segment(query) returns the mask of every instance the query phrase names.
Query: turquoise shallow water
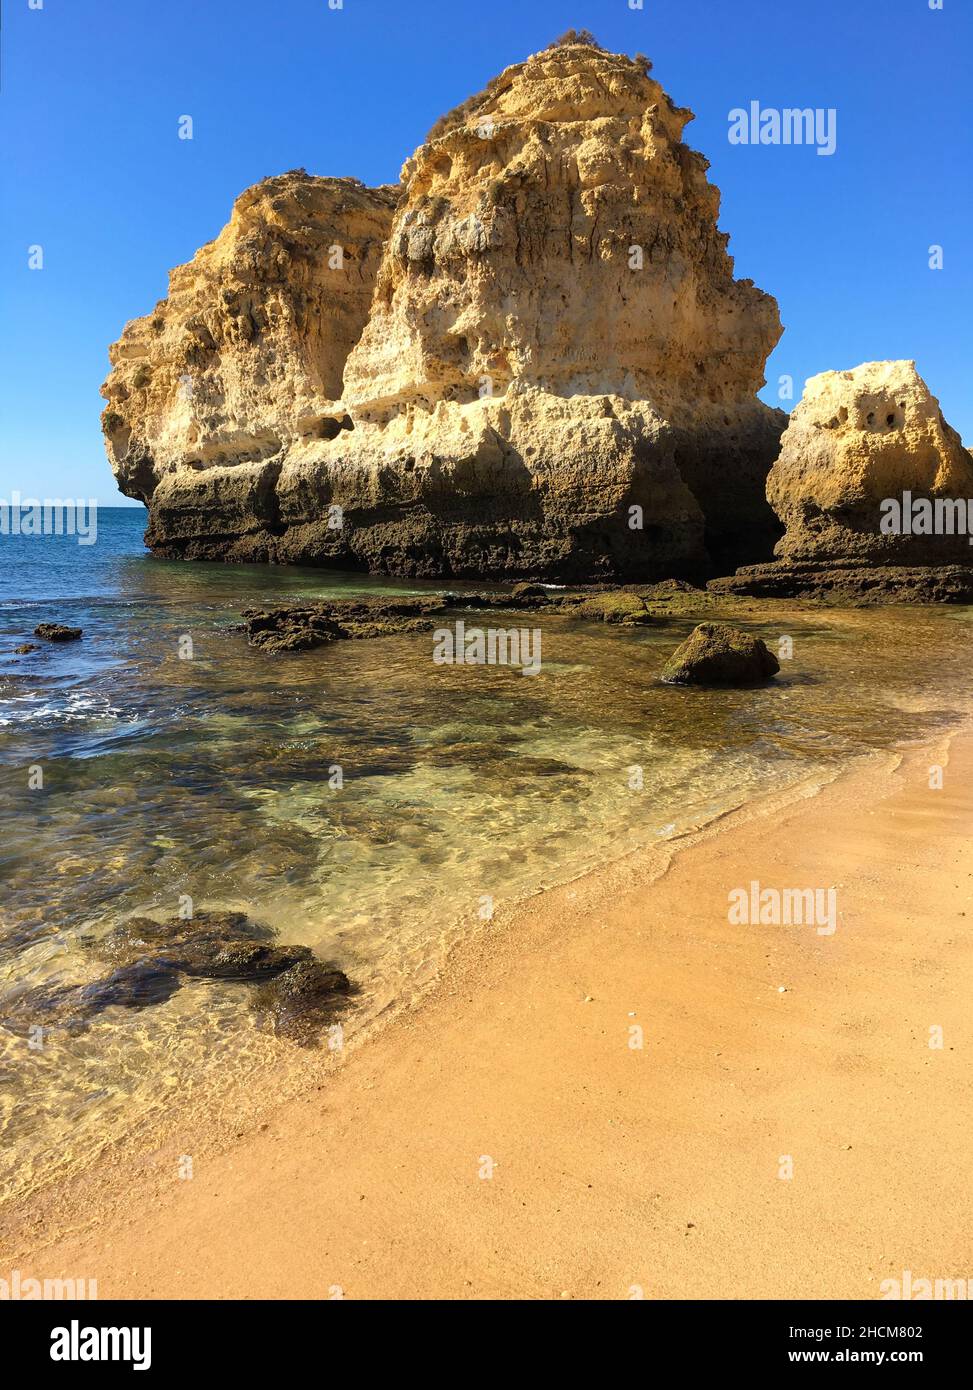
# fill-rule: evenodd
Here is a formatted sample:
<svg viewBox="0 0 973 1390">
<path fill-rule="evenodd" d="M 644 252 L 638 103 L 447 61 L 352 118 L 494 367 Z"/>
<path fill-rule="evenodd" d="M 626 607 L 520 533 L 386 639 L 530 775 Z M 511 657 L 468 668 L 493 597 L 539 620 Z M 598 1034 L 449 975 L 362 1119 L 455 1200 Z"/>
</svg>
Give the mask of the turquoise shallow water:
<svg viewBox="0 0 973 1390">
<path fill-rule="evenodd" d="M 674 622 L 631 631 L 529 615 L 543 636 L 543 670 L 529 679 L 506 667 L 437 667 L 430 633 L 360 642 L 284 657 L 253 651 L 233 627 L 248 604 L 311 596 L 427 592 L 437 587 L 307 571 L 157 561 L 143 552 L 140 511 L 101 512 L 97 545 L 80 548 L 69 538 L 0 538 L 0 875 L 0 993 L 35 984 L 84 981 L 100 973 L 90 946 L 130 914 L 173 915 L 187 895 L 198 908 L 233 907 L 340 964 L 361 988 L 351 1023 L 371 1019 L 411 994 L 436 968 L 451 943 L 475 926 L 484 895 L 501 906 L 633 848 L 659 843 L 765 792 L 779 791 L 868 750 L 921 740 L 953 723 L 969 709 L 966 675 L 967 609 L 800 613 L 754 607 L 750 626 L 774 646 L 787 634 L 795 648 L 776 683 L 758 691 L 696 691 L 665 688 L 656 679 L 664 659 L 693 624 Z M 229 1087 L 284 1044 L 258 1034 L 245 987 L 196 981 L 157 1007 L 135 1012 L 109 1008 L 83 1036 L 47 1038 L 39 1051 L 0 1028 L 0 1122 L 12 1185 L 36 1179 L 59 1155 L 116 1134 L 167 1094 Z M 83 641 L 15 658 L 13 648 L 49 619 L 84 627 Z M 43 789 L 29 789 L 29 768 L 43 768 Z M 632 789 L 631 767 L 642 768 L 642 789 Z M 179 657 L 188 635 L 195 655 Z"/>
</svg>

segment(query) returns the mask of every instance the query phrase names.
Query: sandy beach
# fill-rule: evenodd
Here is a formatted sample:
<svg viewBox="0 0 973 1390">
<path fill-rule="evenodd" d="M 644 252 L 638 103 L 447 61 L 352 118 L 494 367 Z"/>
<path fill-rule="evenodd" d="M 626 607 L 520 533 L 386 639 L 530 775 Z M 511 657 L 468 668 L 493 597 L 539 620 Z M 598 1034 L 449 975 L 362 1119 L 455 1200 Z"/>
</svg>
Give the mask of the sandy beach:
<svg viewBox="0 0 973 1390">
<path fill-rule="evenodd" d="M 234 1136 L 176 1130 L 162 1147 L 127 1149 L 71 1183 L 5 1212 L 4 1264 L 26 1274 L 96 1278 L 100 1297 L 459 1299 L 879 1298 L 889 1277 L 965 1278 L 973 1274 L 968 1146 L 973 1106 L 965 1061 L 970 1047 L 973 734 L 965 730 L 949 745 L 874 756 L 815 793 L 733 814 L 676 851 L 660 876 L 656 857 L 640 853 L 536 898 L 453 953 L 443 976 L 425 998 L 339 1062 L 309 1054 L 307 1091 Z M 728 894 L 757 880 L 763 886 L 836 888 L 837 922 L 833 935 L 812 925 L 731 925 Z M 193 1180 L 178 1178 L 183 1154 L 193 1156 Z M 930 788 L 931 765 L 944 765 L 942 789 Z"/>
</svg>

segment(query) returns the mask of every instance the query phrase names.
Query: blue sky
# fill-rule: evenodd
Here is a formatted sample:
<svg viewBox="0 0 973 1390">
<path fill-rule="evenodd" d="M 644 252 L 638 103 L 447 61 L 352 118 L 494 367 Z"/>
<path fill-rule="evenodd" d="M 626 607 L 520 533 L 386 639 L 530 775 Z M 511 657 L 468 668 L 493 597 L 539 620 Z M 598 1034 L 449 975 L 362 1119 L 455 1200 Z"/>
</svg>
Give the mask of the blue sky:
<svg viewBox="0 0 973 1390">
<path fill-rule="evenodd" d="M 587 27 L 610 50 L 646 53 L 675 102 L 696 111 L 685 138 L 710 159 L 737 271 L 776 296 L 787 332 L 768 364 L 766 398 L 776 401 L 778 377 L 792 375 L 798 397 L 807 375 L 878 358 L 913 358 L 967 444 L 973 444 L 971 215 L 973 211 L 973 3 L 949 0 L 933 11 L 928 0 L 646 0 L 640 11 L 624 0 L 345 0 L 338 11 L 322 0 L 98 0 L 6 0 L 2 36 L 3 205 L 0 226 L 0 490 L 120 502 L 102 448 L 98 419 L 109 345 L 127 319 L 147 312 L 165 292 L 167 272 L 219 232 L 239 191 L 263 177 L 302 165 L 317 174 L 355 175 L 372 184 L 396 180 L 401 164 L 440 114 L 481 87 L 502 68 L 545 46 L 568 27 Z M 824 158 L 808 147 L 734 146 L 728 141 L 728 112 L 756 100 L 764 107 L 836 108 L 837 152 Z M 28 270 L 28 246 L 43 245 L 44 270 Z M 178 120 L 193 116 L 194 140 L 177 139 Z M 944 269 L 929 270 L 929 246 L 944 248 Z"/>
</svg>

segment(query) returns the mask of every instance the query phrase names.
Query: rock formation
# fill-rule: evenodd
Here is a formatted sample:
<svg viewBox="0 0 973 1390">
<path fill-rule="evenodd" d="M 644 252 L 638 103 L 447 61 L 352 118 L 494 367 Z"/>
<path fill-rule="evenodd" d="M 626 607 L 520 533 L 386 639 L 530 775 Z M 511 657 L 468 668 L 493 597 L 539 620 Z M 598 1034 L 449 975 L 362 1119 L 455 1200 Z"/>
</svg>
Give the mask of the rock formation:
<svg viewBox="0 0 973 1390">
<path fill-rule="evenodd" d="M 172 275 L 169 297 L 152 317 L 129 324 L 113 350 L 104 423 L 121 489 L 150 503 L 149 543 L 163 555 L 335 565 L 419 576 L 645 579 L 695 573 L 768 556 L 779 530 L 763 488 L 786 419 L 757 400 L 765 362 L 781 332 L 776 303 L 748 281 L 735 281 L 705 160 L 681 142 L 691 112 L 676 107 L 639 61 L 570 41 L 506 69 L 485 91 L 445 117 L 404 167 L 396 211 L 391 192 L 296 173 L 267 181 L 242 195 L 222 236 Z M 328 265 L 335 244 L 345 249 L 344 272 Z"/>
<path fill-rule="evenodd" d="M 661 673 L 661 681 L 671 685 L 744 686 L 764 683 L 779 671 L 779 663 L 761 639 L 724 623 L 700 623 L 668 659 Z"/>
<path fill-rule="evenodd" d="M 80 628 L 72 627 L 57 623 L 45 623 L 38 624 L 33 631 L 35 636 L 51 642 L 59 643 L 77 640 L 82 637 L 84 631 Z"/>
<path fill-rule="evenodd" d="M 785 595 L 805 593 L 822 596 L 964 600 L 973 594 L 973 457 L 944 419 L 939 404 L 910 361 L 866 363 L 850 371 L 824 373 L 810 379 L 783 437 L 780 456 L 768 477 L 768 499 L 787 530 L 776 546 L 774 563 L 749 567 L 710 586 L 722 592 Z"/>
<path fill-rule="evenodd" d="M 0 996 L 0 1026 L 16 1034 L 26 1034 L 40 1022 L 45 1027 L 85 1031 L 93 1019 L 111 1007 L 140 1010 L 168 1001 L 188 980 L 196 979 L 257 986 L 250 1001 L 255 1010 L 275 1034 L 311 1046 L 346 1003 L 355 988 L 341 969 L 317 959 L 308 946 L 275 945 L 276 934 L 238 912 L 198 911 L 193 919 L 172 918 L 163 922 L 141 916 L 129 919 L 92 946 L 96 954 L 113 965 L 110 973 L 84 984 L 49 983 Z"/>
<path fill-rule="evenodd" d="M 271 534 L 276 524 L 275 484 L 283 456 L 297 441 L 327 437 L 343 428 L 343 416 L 330 409 L 341 391 L 343 365 L 367 318 L 377 269 L 391 223 L 396 190 L 367 188 L 356 180 L 315 178 L 299 170 L 263 181 L 237 198 L 231 219 L 218 237 L 170 275 L 169 294 L 150 315 L 130 322 L 109 352 L 113 369 L 101 392 L 109 401 L 102 418 L 109 456 L 121 491 L 150 505 L 149 544 L 163 553 L 189 557 L 270 558 L 267 545 L 254 538 Z"/>
</svg>

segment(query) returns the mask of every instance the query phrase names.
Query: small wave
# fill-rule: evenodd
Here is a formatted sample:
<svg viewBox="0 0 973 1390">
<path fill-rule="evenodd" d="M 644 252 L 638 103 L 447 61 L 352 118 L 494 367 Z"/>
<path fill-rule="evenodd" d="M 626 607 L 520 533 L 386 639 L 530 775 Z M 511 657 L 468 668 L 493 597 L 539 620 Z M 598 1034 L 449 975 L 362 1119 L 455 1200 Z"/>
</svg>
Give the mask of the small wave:
<svg viewBox="0 0 973 1390">
<path fill-rule="evenodd" d="M 138 714 L 125 711 L 112 704 L 106 694 L 73 691 L 62 701 L 52 701 L 49 696 L 29 694 L 0 701 L 0 727 L 18 724 L 37 724 L 47 722 L 55 724 L 93 723 L 103 720 L 126 720 L 133 723 L 139 718 Z"/>
</svg>

